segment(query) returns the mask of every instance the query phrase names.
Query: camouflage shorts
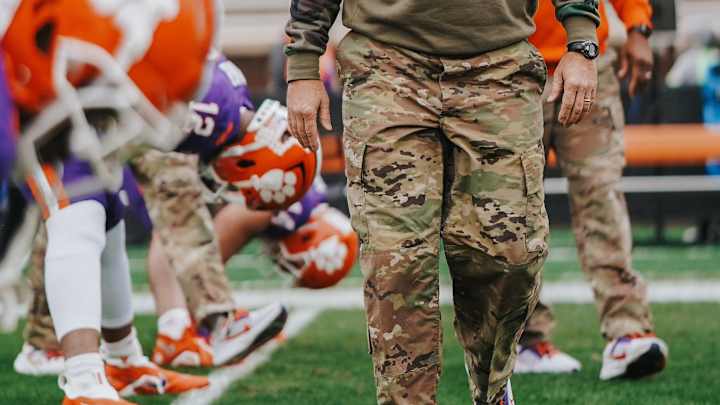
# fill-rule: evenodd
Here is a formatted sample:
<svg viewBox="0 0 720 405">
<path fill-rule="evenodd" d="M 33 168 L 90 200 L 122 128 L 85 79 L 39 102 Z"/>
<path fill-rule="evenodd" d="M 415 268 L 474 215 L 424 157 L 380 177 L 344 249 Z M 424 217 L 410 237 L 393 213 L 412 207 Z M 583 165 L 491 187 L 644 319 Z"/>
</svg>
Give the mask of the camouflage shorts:
<svg viewBox="0 0 720 405">
<path fill-rule="evenodd" d="M 438 301 L 438 260 L 442 238 L 453 281 L 457 335 L 464 347 L 473 398 L 476 404 L 498 403 L 513 367 L 516 345 L 529 313 L 536 303 L 542 264 L 547 253 L 548 223 L 543 201 L 542 91 L 546 75 L 545 63 L 535 49 L 525 41 L 469 59 L 439 58 L 382 44 L 352 32 L 339 44 L 338 62 L 344 86 L 343 111 L 348 201 L 354 227 L 362 240 L 361 265 L 365 278 L 365 298 L 369 340 L 380 404 L 435 404 L 440 367 L 441 328 Z"/>
</svg>

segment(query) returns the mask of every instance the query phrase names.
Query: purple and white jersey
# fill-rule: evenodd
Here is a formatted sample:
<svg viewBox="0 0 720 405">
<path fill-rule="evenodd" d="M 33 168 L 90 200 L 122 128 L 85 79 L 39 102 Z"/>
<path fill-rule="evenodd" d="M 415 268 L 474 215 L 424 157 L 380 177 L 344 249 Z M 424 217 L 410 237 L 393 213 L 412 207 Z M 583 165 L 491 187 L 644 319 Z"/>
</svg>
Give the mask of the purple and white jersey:
<svg viewBox="0 0 720 405">
<path fill-rule="evenodd" d="M 292 205 L 286 210 L 278 211 L 274 214 L 271 220 L 271 224 L 264 233 L 264 236 L 274 239 L 280 238 L 288 235 L 294 232 L 308 221 L 313 210 L 322 204 L 327 202 L 327 186 L 321 177 L 317 176 L 314 181 L 312 186 L 301 199 Z"/>
<path fill-rule="evenodd" d="M 131 207 L 135 210 L 138 217 L 146 226 L 151 226 L 149 217 L 137 183 L 128 167 L 123 169 L 123 183 L 120 190 L 113 192 L 102 189 L 99 185 L 92 166 L 86 161 L 74 157 L 70 157 L 62 162 L 61 168 L 53 173 L 57 173 L 61 184 L 55 185 L 37 195 L 32 194 L 29 187 L 25 185 L 21 190 L 28 201 L 38 203 L 42 206 L 49 207 L 58 201 L 66 199 L 68 205 L 84 201 L 96 201 L 102 205 L 106 214 L 105 230 L 114 228 L 125 216 L 126 208 Z M 61 202 L 59 208 L 64 208 Z M 39 197 L 43 201 L 36 201 Z"/>
<path fill-rule="evenodd" d="M 4 67 L 4 60 L 0 54 L 0 181 L 7 179 L 10 174 L 15 158 L 15 143 L 16 139 L 15 126 L 15 110 L 11 98 Z"/>
<path fill-rule="evenodd" d="M 209 161 L 220 151 L 222 147 L 236 141 L 239 135 L 241 111 L 246 110 L 255 110 L 250 98 L 246 80 L 240 69 L 224 57 L 219 56 L 214 68 L 210 85 L 202 100 L 189 102 L 191 112 L 185 129 L 189 136 L 176 148 L 178 152 L 197 154 L 205 162 Z"/>
</svg>

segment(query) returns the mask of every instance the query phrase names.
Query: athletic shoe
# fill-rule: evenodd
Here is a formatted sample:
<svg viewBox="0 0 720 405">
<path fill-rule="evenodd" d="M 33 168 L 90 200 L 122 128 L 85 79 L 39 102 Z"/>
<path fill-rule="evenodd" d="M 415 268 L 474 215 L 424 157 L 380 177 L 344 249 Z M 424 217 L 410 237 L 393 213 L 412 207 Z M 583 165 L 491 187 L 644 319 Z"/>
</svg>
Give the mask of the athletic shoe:
<svg viewBox="0 0 720 405">
<path fill-rule="evenodd" d="M 197 330 L 194 325 L 186 327 L 181 338 L 177 340 L 162 334 L 157 335 L 155 346 L 152 357 L 152 361 L 157 364 L 163 366 L 170 366 L 177 367 L 181 366 L 190 367 L 210 367 L 214 364 L 212 350 L 206 339 L 198 334 Z"/>
<path fill-rule="evenodd" d="M 255 350 L 274 338 L 281 332 L 287 320 L 287 310 L 280 304 L 274 303 L 250 312 L 239 310 L 235 312 L 234 317 L 221 321 L 211 335 L 210 340 L 214 356 L 214 364 L 218 366 L 240 361 Z"/>
<path fill-rule="evenodd" d="M 600 374 L 600 380 L 607 380 L 619 378 L 642 378 L 659 372 L 665 368 L 668 355 L 668 349 L 666 343 L 660 339 L 653 333 L 628 335 L 614 339 L 608 343 L 603 353 L 603 362 Z"/>
<path fill-rule="evenodd" d="M 127 359 L 106 359 L 106 373 L 109 383 L 123 396 L 135 395 L 178 394 L 192 390 L 206 388 L 209 384 L 208 377 L 183 374 L 163 369 L 151 362 L 144 356 Z"/>
<path fill-rule="evenodd" d="M 42 375 L 58 375 L 63 372 L 64 366 L 64 357 L 60 351 L 53 351 L 38 349 L 28 343 L 24 343 L 21 351 L 14 361 L 14 368 L 17 373 L 25 375 L 41 376 Z"/>
<path fill-rule="evenodd" d="M 518 354 L 514 370 L 514 372 L 519 374 L 526 373 L 570 373 L 579 371 L 582 368 L 580 362 L 571 356 L 557 349 L 551 342 L 544 341 L 532 345 L 526 346 L 518 345 Z"/>
<path fill-rule="evenodd" d="M 515 405 L 515 403 L 511 386 L 511 382 L 508 380 L 506 387 L 505 393 L 499 405 Z"/>
<path fill-rule="evenodd" d="M 117 392 L 110 384 L 101 371 L 93 375 L 88 375 L 83 378 L 72 383 L 62 373 L 58 379 L 58 384 L 65 394 L 62 405 L 136 405 L 120 399 Z"/>
</svg>

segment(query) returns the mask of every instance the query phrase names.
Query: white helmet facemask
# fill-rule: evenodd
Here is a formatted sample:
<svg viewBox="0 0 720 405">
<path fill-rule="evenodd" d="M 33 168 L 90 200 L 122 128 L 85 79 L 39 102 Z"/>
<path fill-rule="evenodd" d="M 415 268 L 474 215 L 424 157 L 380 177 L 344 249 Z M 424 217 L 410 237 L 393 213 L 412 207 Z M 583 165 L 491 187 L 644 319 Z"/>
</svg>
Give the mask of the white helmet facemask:
<svg viewBox="0 0 720 405">
<path fill-rule="evenodd" d="M 68 120 L 71 125 L 69 144 L 73 155 L 90 163 L 103 187 L 110 190 L 117 190 L 122 182 L 122 162 L 147 147 L 168 151 L 174 149 L 182 139 L 181 125 L 187 113 L 185 104 L 179 103 L 164 115 L 148 100 L 110 53 L 99 46 L 83 41 L 64 37 L 59 39 L 53 66 L 56 99 L 40 111 L 23 131 L 18 142 L 19 157 L 25 173 L 31 172 L 39 165 L 38 150 L 51 139 L 52 130 Z M 116 125 L 110 130 L 99 135 L 89 122 L 86 112 L 90 110 L 111 110 L 114 114 Z M 90 85 L 76 88 L 67 78 L 72 69 L 78 66 L 90 66 L 98 69 L 99 75 Z"/>
</svg>

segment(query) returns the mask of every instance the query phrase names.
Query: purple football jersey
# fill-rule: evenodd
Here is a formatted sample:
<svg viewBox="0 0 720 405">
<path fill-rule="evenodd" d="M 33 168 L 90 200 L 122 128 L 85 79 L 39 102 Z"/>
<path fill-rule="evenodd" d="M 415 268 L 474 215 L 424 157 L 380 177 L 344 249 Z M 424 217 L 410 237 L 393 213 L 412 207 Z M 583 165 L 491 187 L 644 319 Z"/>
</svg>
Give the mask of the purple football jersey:
<svg viewBox="0 0 720 405">
<path fill-rule="evenodd" d="M 317 176 L 312 186 L 304 196 L 297 202 L 292 205 L 286 210 L 276 212 L 271 219 L 271 224 L 263 235 L 273 239 L 281 238 L 294 232 L 308 221 L 313 210 L 320 205 L 327 202 L 327 187 L 321 177 Z"/>
<path fill-rule="evenodd" d="M 0 181 L 8 178 L 15 159 L 15 141 L 16 137 L 15 130 L 15 112 L 10 95 L 2 56 L 0 53 Z"/>
<path fill-rule="evenodd" d="M 126 167 L 123 171 L 123 185 L 119 191 L 113 192 L 102 189 L 102 185 L 99 183 L 91 165 L 87 161 L 71 157 L 62 162 L 61 179 L 63 188 L 71 204 L 85 201 L 94 200 L 102 205 L 106 214 L 105 230 L 110 230 L 122 220 L 124 219 L 127 207 L 130 206 L 136 213 L 141 222 L 149 229 L 151 225 L 144 202 L 137 184 L 131 171 Z M 26 199 L 31 203 L 36 202 L 29 187 L 26 183 L 21 190 Z"/>
<path fill-rule="evenodd" d="M 230 61 L 221 56 L 216 63 L 213 71 L 211 83 L 204 97 L 190 103 L 191 114 L 186 127 L 188 136 L 176 150 L 180 152 L 197 154 L 204 161 L 209 161 L 225 146 L 237 140 L 239 133 L 241 111 L 245 109 L 253 111 L 254 107 L 250 99 L 246 81 L 241 71 Z"/>
</svg>

